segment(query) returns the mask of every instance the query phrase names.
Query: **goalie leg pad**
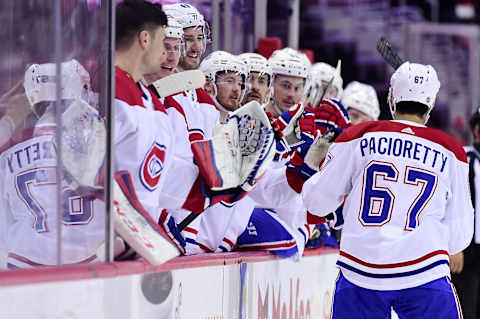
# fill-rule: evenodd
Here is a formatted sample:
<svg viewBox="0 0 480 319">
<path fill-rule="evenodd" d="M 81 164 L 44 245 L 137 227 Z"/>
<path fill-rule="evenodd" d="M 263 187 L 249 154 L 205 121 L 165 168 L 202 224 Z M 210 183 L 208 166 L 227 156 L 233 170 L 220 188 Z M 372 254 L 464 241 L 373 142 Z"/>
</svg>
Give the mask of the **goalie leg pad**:
<svg viewBox="0 0 480 319">
<path fill-rule="evenodd" d="M 135 251 L 153 265 L 159 265 L 179 255 L 183 250 L 182 246 L 172 239 L 162 226 L 158 225 L 152 218 L 142 205 L 138 199 L 135 192 L 130 174 L 126 171 L 121 171 L 115 174 L 114 193 L 113 212 L 114 224 L 115 230 L 119 236 L 123 238 Z"/>
</svg>

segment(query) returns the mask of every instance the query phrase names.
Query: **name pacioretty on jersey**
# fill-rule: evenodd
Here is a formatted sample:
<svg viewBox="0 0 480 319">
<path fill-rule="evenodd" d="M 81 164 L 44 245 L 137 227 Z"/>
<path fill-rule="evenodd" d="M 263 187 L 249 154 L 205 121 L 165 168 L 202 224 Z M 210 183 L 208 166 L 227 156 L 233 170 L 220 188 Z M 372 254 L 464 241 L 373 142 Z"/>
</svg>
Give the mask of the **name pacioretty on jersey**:
<svg viewBox="0 0 480 319">
<path fill-rule="evenodd" d="M 419 161 L 425 164 L 430 163 L 432 168 L 436 167 L 440 169 L 440 173 L 444 171 L 447 161 L 447 157 L 443 152 L 439 151 L 434 148 L 424 144 L 397 137 L 385 137 L 371 136 L 362 138 L 359 145 L 362 157 L 378 153 L 379 154 L 397 157 L 402 157 L 406 159 L 411 159 Z"/>
</svg>

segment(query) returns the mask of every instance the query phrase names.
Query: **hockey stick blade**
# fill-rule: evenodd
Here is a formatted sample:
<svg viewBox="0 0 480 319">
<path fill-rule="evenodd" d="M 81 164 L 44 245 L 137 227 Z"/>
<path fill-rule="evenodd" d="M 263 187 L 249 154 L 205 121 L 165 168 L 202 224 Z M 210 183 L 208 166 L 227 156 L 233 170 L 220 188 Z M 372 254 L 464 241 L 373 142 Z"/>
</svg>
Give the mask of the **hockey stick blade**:
<svg viewBox="0 0 480 319">
<path fill-rule="evenodd" d="M 395 70 L 399 68 L 404 62 L 404 60 L 398 56 L 397 52 L 394 50 L 391 44 L 386 38 L 382 37 L 377 41 L 376 49 L 389 65 L 391 65 Z"/>
<path fill-rule="evenodd" d="M 114 226 L 116 232 L 122 238 L 141 256 L 153 265 L 159 265 L 179 255 L 180 251 L 168 236 L 163 228 L 155 222 L 141 204 L 136 196 L 132 181 L 128 172 L 121 171 L 115 174 L 113 210 Z"/>
<path fill-rule="evenodd" d="M 160 97 L 166 97 L 178 93 L 189 90 L 200 88 L 204 86 L 205 82 L 205 76 L 201 71 L 197 70 L 191 70 L 172 74 L 172 75 L 165 77 L 154 82 L 153 85 L 157 91 Z"/>
</svg>

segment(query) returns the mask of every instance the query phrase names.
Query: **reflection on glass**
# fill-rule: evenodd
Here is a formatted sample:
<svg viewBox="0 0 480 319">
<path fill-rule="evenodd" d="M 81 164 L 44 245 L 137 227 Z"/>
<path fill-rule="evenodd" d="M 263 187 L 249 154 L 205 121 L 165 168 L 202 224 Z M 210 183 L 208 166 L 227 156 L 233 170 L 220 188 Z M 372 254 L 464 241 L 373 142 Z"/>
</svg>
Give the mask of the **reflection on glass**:
<svg viewBox="0 0 480 319">
<path fill-rule="evenodd" d="M 106 20 L 106 8 L 101 6 L 99 1 L 81 0 L 61 0 L 61 38 L 55 38 L 54 12 L 55 2 L 47 2 L 40 0 L 20 0 L 0 2 L 0 10 L 3 26 L 0 30 L 0 38 L 5 48 L 0 53 L 0 71 L 3 80 L 0 88 L 0 268 L 29 268 L 35 266 L 56 265 L 59 254 L 62 264 L 98 261 L 102 256 L 98 255 L 105 238 L 105 206 L 102 200 L 103 191 L 102 168 L 104 162 L 106 140 L 105 136 L 104 113 L 106 90 L 106 75 L 102 69 L 106 59 L 105 50 L 107 43 Z M 55 61 L 55 47 L 61 42 L 61 61 Z M 61 62 L 61 79 L 56 78 L 56 64 Z M 60 101 L 56 101 L 57 96 L 56 87 L 61 82 Z M 57 251 L 57 240 L 61 240 L 61 251 Z M 61 232 L 57 231 L 57 220 L 61 226 Z M 62 126 L 55 121 L 60 117 Z"/>
</svg>

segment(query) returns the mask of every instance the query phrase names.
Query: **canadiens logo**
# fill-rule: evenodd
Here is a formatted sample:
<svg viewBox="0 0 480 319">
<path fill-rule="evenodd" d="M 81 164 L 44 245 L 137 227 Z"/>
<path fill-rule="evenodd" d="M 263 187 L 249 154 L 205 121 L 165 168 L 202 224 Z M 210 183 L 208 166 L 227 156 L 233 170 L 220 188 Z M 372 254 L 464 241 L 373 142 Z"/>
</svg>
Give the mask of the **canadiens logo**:
<svg viewBox="0 0 480 319">
<path fill-rule="evenodd" d="M 166 146 L 154 142 L 148 151 L 144 159 L 140 168 L 140 179 L 143 185 L 150 191 L 155 190 L 158 185 L 162 171 L 164 166 L 165 154 Z"/>
</svg>

